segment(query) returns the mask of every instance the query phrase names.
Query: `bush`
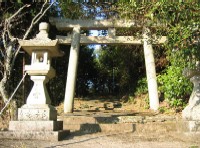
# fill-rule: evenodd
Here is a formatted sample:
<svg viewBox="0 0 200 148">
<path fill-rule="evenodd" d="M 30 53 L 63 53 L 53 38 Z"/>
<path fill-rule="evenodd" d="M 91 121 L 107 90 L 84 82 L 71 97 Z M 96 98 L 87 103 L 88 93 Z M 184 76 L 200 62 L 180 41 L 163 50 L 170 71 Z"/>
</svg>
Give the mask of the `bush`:
<svg viewBox="0 0 200 148">
<path fill-rule="evenodd" d="M 172 66 L 168 66 L 164 72 L 162 74 L 158 76 L 158 82 L 159 86 L 158 88 L 160 92 L 160 93 L 164 95 L 164 99 L 173 107 L 184 107 L 187 102 L 192 91 L 192 83 L 186 78 L 182 75 L 183 68 L 182 67 Z"/>
<path fill-rule="evenodd" d="M 147 79 L 148 78 L 144 77 L 140 79 L 139 79 L 137 83 L 136 92 L 135 90 L 135 95 L 139 95 L 148 93 L 148 90 Z"/>
</svg>

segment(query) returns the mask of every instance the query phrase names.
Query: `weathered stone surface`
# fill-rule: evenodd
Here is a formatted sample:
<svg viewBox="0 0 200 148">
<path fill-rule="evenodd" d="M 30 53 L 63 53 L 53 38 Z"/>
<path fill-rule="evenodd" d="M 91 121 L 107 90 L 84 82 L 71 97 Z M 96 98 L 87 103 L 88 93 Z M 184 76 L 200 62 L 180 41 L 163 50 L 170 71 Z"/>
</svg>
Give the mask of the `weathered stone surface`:
<svg viewBox="0 0 200 148">
<path fill-rule="evenodd" d="M 59 141 L 65 139 L 69 134 L 69 130 L 55 131 L 26 131 L 23 130 L 19 131 L 4 131 L 0 132 L 0 139 L 19 139 L 19 140 L 23 139 L 27 139 L 42 140 L 55 141 Z"/>
<path fill-rule="evenodd" d="M 56 24 L 56 27 L 61 30 L 70 29 L 68 28 L 73 28 L 75 26 L 79 26 L 84 29 L 105 29 L 109 27 L 111 28 L 116 27 L 114 28 L 118 27 L 122 28 L 123 27 L 135 27 L 137 26 L 135 22 L 136 21 L 130 20 L 112 20 L 114 19 L 108 20 L 91 20 L 93 19 L 87 20 L 76 20 L 68 19 L 50 18 L 50 22 L 53 24 Z"/>
<path fill-rule="evenodd" d="M 100 124 L 99 126 L 101 130 L 101 132 L 133 132 L 137 129 L 134 128 L 136 128 L 134 124 L 128 123 L 121 123 L 119 124 Z"/>
<path fill-rule="evenodd" d="M 49 95 L 47 91 L 46 84 L 49 80 L 48 76 L 43 76 L 39 75 L 41 76 L 31 76 L 31 79 L 34 83 L 33 87 L 27 99 L 26 104 L 34 105 L 34 103 L 37 107 L 38 104 L 51 104 L 51 101 Z M 38 73 L 40 73 L 39 70 Z"/>
<path fill-rule="evenodd" d="M 87 123 L 94 124 L 96 123 L 96 119 L 92 117 L 80 116 L 68 116 L 62 119 L 64 123 L 71 124 L 83 124 Z"/>
<path fill-rule="evenodd" d="M 64 129 L 69 130 L 81 132 L 85 133 L 89 133 L 104 132 L 131 132 L 135 131 L 135 125 L 130 123 L 122 123 L 120 124 L 70 124 L 64 125 Z"/>
<path fill-rule="evenodd" d="M 177 129 L 176 122 L 172 121 L 174 122 L 151 122 L 143 124 L 135 124 L 136 130 L 139 133 L 144 133 L 148 132 L 147 133 L 151 132 L 158 133 L 165 133 L 173 131 L 177 131 Z"/>
<path fill-rule="evenodd" d="M 49 24 L 45 22 L 41 22 L 39 26 L 39 29 L 40 31 L 36 36 L 37 39 L 42 39 L 40 40 L 48 39 L 48 38 Z"/>
<path fill-rule="evenodd" d="M 193 91 L 190 97 L 188 106 L 186 106 L 186 108 L 182 111 L 182 115 L 183 119 L 190 121 L 200 121 L 200 71 L 197 76 L 197 72 L 196 74 L 195 72 L 196 75 L 194 76 L 191 74 L 193 76 L 190 80 L 192 83 L 193 81 L 194 86 Z"/>
<path fill-rule="evenodd" d="M 18 120 L 21 121 L 33 121 L 52 120 L 56 121 L 57 119 L 57 111 L 53 106 L 45 104 L 44 105 L 40 104 L 36 105 L 31 105 L 25 104 L 27 105 L 22 106 L 22 108 L 19 108 L 18 111 Z"/>
<path fill-rule="evenodd" d="M 64 107 L 64 113 L 68 113 L 73 112 L 73 102 L 75 90 L 76 80 L 77 73 L 78 61 L 80 45 L 80 34 L 81 30 L 79 26 L 77 26 L 73 28 L 73 39 L 71 43 L 70 53 L 68 67 L 67 79 L 65 92 Z"/>
<path fill-rule="evenodd" d="M 42 76 L 46 76 L 50 79 L 54 77 L 55 77 L 56 73 L 54 68 L 53 68 L 49 65 L 37 64 L 33 64 L 35 65 L 25 65 L 25 69 L 28 74 L 32 76 L 38 76 L 38 75 Z"/>
<path fill-rule="evenodd" d="M 118 117 L 113 117 L 115 116 L 111 117 L 107 117 L 103 116 L 105 117 L 94 117 L 96 121 L 96 123 L 104 123 L 102 124 L 111 123 L 115 123 L 115 124 L 119 122 L 119 121 Z"/>
<path fill-rule="evenodd" d="M 127 123 L 120 123 L 114 124 L 116 123 L 92 124 L 87 124 L 89 123 L 81 124 L 64 124 L 64 129 L 69 130 L 81 132 L 87 133 L 106 132 L 130 132 L 147 133 L 151 132 L 158 133 L 177 132 L 177 127 L 176 122 L 172 121 L 174 122 L 170 122 L 148 123 Z"/>
<path fill-rule="evenodd" d="M 189 120 L 200 121 L 200 104 L 198 105 L 193 107 L 189 106 L 186 107 L 183 111 L 183 119 Z"/>
<path fill-rule="evenodd" d="M 100 128 L 99 124 L 81 124 L 80 127 L 79 132 L 88 133 L 94 133 L 101 132 L 101 128 Z"/>
<path fill-rule="evenodd" d="M 33 51 L 37 50 L 38 51 L 47 51 L 51 54 L 48 56 L 52 57 L 56 57 L 63 56 L 63 53 L 59 50 L 58 40 L 52 40 L 48 38 L 49 24 L 45 22 L 41 22 L 43 23 L 40 23 L 39 28 L 40 32 L 37 34 L 35 39 L 29 40 L 19 40 L 19 43 L 26 52 L 30 55 L 32 55 Z"/>
<path fill-rule="evenodd" d="M 23 131 L 55 131 L 62 130 L 63 128 L 63 121 L 10 121 L 9 124 L 9 130 L 12 131 L 21 131 L 23 128 Z"/>
<path fill-rule="evenodd" d="M 50 105 L 51 101 L 49 95 L 47 91 L 46 84 L 49 80 L 55 76 L 55 70 L 51 66 L 51 58 L 54 57 L 60 56 L 62 55 L 58 47 L 58 40 L 52 40 L 48 38 L 48 34 L 49 26 L 47 23 L 41 23 L 39 27 L 41 31 L 36 36 L 36 38 L 32 40 L 24 40 L 19 42 L 23 49 L 31 55 L 32 55 L 31 65 L 26 65 L 25 69 L 27 73 L 32 77 L 30 79 L 34 81 L 34 85 L 28 97 L 25 105 L 18 109 L 18 121 L 10 121 L 9 128 L 10 131 L 6 132 L 0 132 L 0 137 L 16 139 L 28 139 L 49 140 L 60 140 L 70 132 L 68 131 L 63 131 L 63 121 L 57 121 L 57 111 L 54 107 Z"/>
<path fill-rule="evenodd" d="M 173 116 L 167 116 L 162 115 L 158 116 L 146 116 L 145 119 L 146 122 L 161 122 L 170 121 L 174 121 L 177 119 Z"/>
<path fill-rule="evenodd" d="M 81 20 L 83 19 L 76 20 L 61 18 L 59 18 L 51 17 L 49 20 L 52 25 L 56 25 L 56 27 L 60 30 L 69 30 L 69 29 L 74 27 L 75 26 L 79 26 L 84 29 L 89 29 L 100 30 L 98 29 L 104 30 L 108 28 L 140 28 L 142 27 L 138 21 L 137 20 L 117 19 L 111 19 L 99 20 L 89 19 Z M 146 22 L 146 23 L 151 24 L 152 27 L 162 26 L 164 24 L 159 24 L 157 23 L 152 25 L 152 24 L 151 20 L 150 22 Z"/>
<path fill-rule="evenodd" d="M 200 134 L 200 121 L 183 121 L 185 120 L 177 122 L 177 130 L 180 132 L 188 133 L 191 132 L 199 132 Z"/>
<path fill-rule="evenodd" d="M 118 117 L 120 123 L 143 123 L 143 122 L 145 118 L 146 117 L 140 116 L 122 116 Z"/>
<path fill-rule="evenodd" d="M 144 27 L 143 30 L 143 42 L 144 53 L 145 61 L 146 71 L 147 79 L 148 89 L 149 101 L 150 109 L 157 110 L 158 110 L 159 106 L 158 90 L 157 85 L 156 70 L 154 58 L 154 53 L 152 44 L 149 42 L 152 38 L 151 36 L 151 32 L 149 28 Z"/>
<path fill-rule="evenodd" d="M 114 45 L 125 44 L 129 45 L 133 44 L 134 45 L 138 45 L 142 44 L 142 39 L 137 39 L 137 37 L 135 36 L 116 36 L 112 37 L 108 36 L 89 36 L 81 35 L 80 42 L 80 44 L 84 45 L 91 44 L 103 44 Z M 61 44 L 70 45 L 72 41 L 72 39 L 71 35 L 67 36 L 65 36 L 57 35 L 56 38 L 57 38 L 59 43 Z M 152 44 L 157 44 L 164 43 L 166 41 L 166 37 L 164 36 L 160 38 L 157 38 L 157 41 Z"/>
</svg>

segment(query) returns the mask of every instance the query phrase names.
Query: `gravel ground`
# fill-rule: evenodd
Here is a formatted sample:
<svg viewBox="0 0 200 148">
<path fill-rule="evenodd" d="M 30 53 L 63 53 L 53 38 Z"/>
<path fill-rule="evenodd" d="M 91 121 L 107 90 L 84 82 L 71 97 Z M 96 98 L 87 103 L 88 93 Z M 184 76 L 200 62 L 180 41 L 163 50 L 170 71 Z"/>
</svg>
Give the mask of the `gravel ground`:
<svg viewBox="0 0 200 148">
<path fill-rule="evenodd" d="M 87 134 L 83 134 L 71 133 L 65 140 L 56 142 L 47 141 L 31 140 L 6 140 L 0 139 L 0 148 L 69 148 L 93 148 L 91 147 L 98 148 L 200 148 L 200 141 L 193 142 L 186 140 L 182 140 L 176 136 L 172 134 L 165 135 L 159 134 L 142 134 L 142 135 L 138 133 L 101 133 Z"/>
</svg>

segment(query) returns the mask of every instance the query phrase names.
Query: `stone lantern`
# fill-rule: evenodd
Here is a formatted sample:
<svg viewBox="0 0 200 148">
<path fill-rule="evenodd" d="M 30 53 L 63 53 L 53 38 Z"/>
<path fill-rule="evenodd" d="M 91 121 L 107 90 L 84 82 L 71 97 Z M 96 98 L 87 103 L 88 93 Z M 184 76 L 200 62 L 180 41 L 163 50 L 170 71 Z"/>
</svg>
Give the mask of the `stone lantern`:
<svg viewBox="0 0 200 148">
<path fill-rule="evenodd" d="M 32 139 L 55 140 L 60 140 L 64 134 L 69 132 L 67 131 L 63 131 L 63 121 L 57 121 L 57 110 L 51 105 L 51 101 L 48 93 L 46 88 L 46 84 L 51 78 L 55 77 L 55 70 L 51 66 L 51 59 L 54 57 L 58 57 L 64 55 L 59 49 L 58 40 L 52 40 L 48 38 L 48 33 L 49 27 L 48 23 L 44 23 L 40 23 L 39 28 L 40 32 L 37 34 L 35 39 L 29 40 L 22 40 L 18 42 L 24 50 L 32 57 L 31 61 L 31 65 L 26 65 L 25 70 L 28 74 L 34 83 L 33 87 L 26 101 L 25 105 L 18 109 L 18 121 L 11 121 L 9 125 L 9 131 L 15 131 L 17 136 L 12 138 Z"/>
<path fill-rule="evenodd" d="M 20 41 L 20 44 L 25 51 L 30 55 L 32 56 L 31 63 L 31 65 L 26 65 L 25 67 L 25 71 L 30 75 L 31 79 L 34 83 L 33 87 L 27 99 L 26 103 L 22 108 L 18 110 L 18 120 L 56 120 L 57 118 L 57 114 L 55 108 L 50 105 L 51 101 L 45 85 L 51 78 L 55 77 L 55 71 L 51 66 L 51 59 L 54 57 L 62 56 L 63 54 L 58 49 L 58 40 L 51 40 L 48 38 L 48 34 L 49 26 L 47 23 L 41 23 L 39 26 L 40 33 L 36 35 L 36 39 L 30 40 Z M 31 107 L 33 110 L 30 112 Z M 37 110 L 34 109 L 37 108 Z M 40 115 L 38 114 L 41 113 Z"/>
</svg>

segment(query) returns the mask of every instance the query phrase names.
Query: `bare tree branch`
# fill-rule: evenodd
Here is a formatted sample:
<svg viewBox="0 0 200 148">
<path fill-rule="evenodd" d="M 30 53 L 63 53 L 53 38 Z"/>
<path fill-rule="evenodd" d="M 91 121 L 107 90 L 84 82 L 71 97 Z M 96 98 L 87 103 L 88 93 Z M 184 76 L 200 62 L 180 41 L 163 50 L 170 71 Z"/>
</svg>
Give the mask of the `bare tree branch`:
<svg viewBox="0 0 200 148">
<path fill-rule="evenodd" d="M 1 58 L 4 57 L 5 57 L 5 55 L 2 50 L 4 49 L 0 49 Z M 1 61 L 0 60 L 0 62 L 1 62 Z"/>
<path fill-rule="evenodd" d="M 48 2 L 45 2 L 42 7 L 39 13 L 33 18 L 31 23 L 24 36 L 23 39 L 24 41 L 26 39 L 32 28 L 36 23 L 36 21 L 35 21 L 42 13 L 44 8 L 47 3 Z M 49 8 L 50 7 L 46 8 L 49 9 Z M 51 5 L 50 4 L 50 6 L 51 6 Z M 18 54 L 18 51 L 17 52 Z"/>
<path fill-rule="evenodd" d="M 52 2 L 54 3 L 50 3 L 52 4 L 50 5 L 45 9 L 41 15 L 35 22 L 35 24 L 38 23 L 38 22 L 44 15 L 50 8 L 55 2 Z"/>
<path fill-rule="evenodd" d="M 9 39 L 13 40 L 14 39 L 15 40 L 12 36 L 10 32 L 10 28 L 9 30 L 10 26 L 10 21 L 22 11 L 25 7 L 29 7 L 29 5 L 25 4 L 27 5 L 25 5 L 22 7 L 15 13 L 10 17 L 6 19 L 5 19 L 3 32 L 2 35 L 3 43 L 5 50 L 8 46 L 6 42 L 6 35 L 8 34 Z"/>
<path fill-rule="evenodd" d="M 42 7 L 40 11 L 32 20 L 31 24 L 29 28 L 24 36 L 24 38 L 25 40 L 28 35 L 29 29 L 32 28 L 32 24 L 33 26 L 35 21 L 42 13 L 44 8 L 47 3 L 48 2 L 45 2 Z"/>
<path fill-rule="evenodd" d="M 50 8 L 55 2 L 51 3 L 44 11 L 44 9 L 47 3 L 47 0 L 43 5 L 40 11 L 33 19 L 31 23 L 24 36 L 23 39 L 24 41 L 28 36 L 28 35 L 35 24 L 39 23 L 38 22 Z M 16 51 L 14 55 L 12 65 L 14 65 L 15 60 L 21 48 L 21 46 L 19 46 Z"/>
<path fill-rule="evenodd" d="M 15 13 L 10 17 L 9 18 L 5 20 L 5 26 L 3 27 L 6 27 L 6 30 L 8 34 L 10 39 L 13 40 L 14 39 L 15 40 L 11 34 L 10 31 L 9 27 L 10 29 L 10 21 L 22 11 L 25 7 L 29 7 L 30 5 L 27 4 L 22 7 Z"/>
<path fill-rule="evenodd" d="M 4 30 L 2 34 L 3 45 L 5 49 L 7 48 L 6 37 L 5 39 L 6 33 L 6 29 L 4 25 Z"/>
<path fill-rule="evenodd" d="M 17 12 L 7 19 L 7 21 L 9 21 L 19 14 L 25 7 L 29 7 L 30 5 L 29 4 L 25 4 L 24 6 L 20 8 Z"/>
</svg>

